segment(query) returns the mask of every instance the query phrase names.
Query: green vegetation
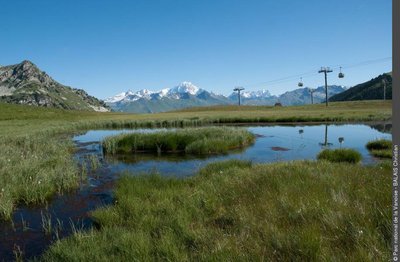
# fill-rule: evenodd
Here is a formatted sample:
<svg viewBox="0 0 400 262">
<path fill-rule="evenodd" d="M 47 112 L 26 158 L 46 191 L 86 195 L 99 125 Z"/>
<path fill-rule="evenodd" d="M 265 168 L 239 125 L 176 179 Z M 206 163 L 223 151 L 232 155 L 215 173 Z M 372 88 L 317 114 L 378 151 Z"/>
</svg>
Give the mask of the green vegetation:
<svg viewBox="0 0 400 262">
<path fill-rule="evenodd" d="M 323 105 L 299 106 L 277 108 L 273 107 L 238 106 L 211 107 L 174 112 L 155 114 L 144 114 L 140 115 L 119 113 L 101 113 L 85 111 L 73 111 L 0 103 L 0 191 L 0 219 L 9 219 L 14 208 L 21 203 L 42 203 L 54 193 L 67 191 L 78 184 L 80 170 L 77 165 L 72 159 L 72 143 L 70 139 L 72 133 L 90 129 L 107 128 L 171 127 L 201 126 L 212 124 L 235 123 L 253 123 L 333 121 L 352 121 L 385 120 L 391 119 L 391 101 L 364 101 L 363 102 L 333 103 L 327 108 Z M 39 185 L 40 180 L 40 187 L 30 181 L 30 177 Z"/>
<path fill-rule="evenodd" d="M 326 160 L 332 162 L 339 163 L 343 162 L 352 163 L 356 163 L 360 162 L 362 158 L 361 154 L 357 151 L 352 149 L 335 149 L 333 150 L 329 149 L 325 149 L 319 153 L 317 157 L 318 160 Z"/>
<path fill-rule="evenodd" d="M 391 232 L 391 188 L 387 186 L 391 180 L 390 164 L 376 167 L 313 161 L 252 165 L 247 162 L 230 161 L 208 165 L 197 176 L 187 179 L 166 178 L 155 175 L 143 176 L 125 176 L 118 183 L 116 194 L 116 204 L 92 212 L 99 226 L 99 230 L 93 229 L 87 232 L 79 231 L 70 237 L 55 243 L 42 258 L 46 261 L 147 261 L 151 260 L 176 261 L 327 261 L 386 261 L 390 259 Z"/>
<path fill-rule="evenodd" d="M 15 138 L 8 140 L 0 140 L 0 218 L 9 219 L 15 206 L 20 203 L 27 204 L 32 204 L 43 203 L 56 192 L 62 192 L 70 189 L 78 185 L 78 169 L 76 164 L 71 157 L 72 142 L 67 139 L 55 138 L 49 139 L 44 135 L 39 136 L 34 136 Z"/>
<path fill-rule="evenodd" d="M 376 100 L 384 98 L 384 93 L 383 80 L 387 82 L 386 91 L 386 99 L 392 100 L 392 78 L 391 73 L 386 73 L 388 74 L 383 74 L 364 83 L 355 86 L 341 93 L 335 95 L 330 98 L 329 101 L 337 102 L 338 101 L 346 101 L 367 100 Z"/>
<path fill-rule="evenodd" d="M 381 140 L 377 140 L 368 142 L 366 146 L 368 150 L 378 150 L 391 149 L 392 147 L 392 141 L 383 139 L 379 139 Z"/>
<path fill-rule="evenodd" d="M 192 128 L 180 129 L 172 131 L 163 131 L 152 133 L 134 133 L 122 134 L 105 138 L 102 143 L 105 152 L 113 154 L 120 153 L 153 152 L 161 153 L 162 152 L 184 152 L 190 154 L 209 154 L 226 153 L 230 150 L 235 149 L 242 148 L 254 142 L 255 136 L 247 130 L 239 128 L 219 127 L 209 127 L 205 128 Z"/>
<path fill-rule="evenodd" d="M 381 140 L 377 140 L 368 142 L 366 146 L 367 148 L 373 156 L 381 158 L 392 158 L 392 141 L 383 139 L 379 139 Z"/>
</svg>

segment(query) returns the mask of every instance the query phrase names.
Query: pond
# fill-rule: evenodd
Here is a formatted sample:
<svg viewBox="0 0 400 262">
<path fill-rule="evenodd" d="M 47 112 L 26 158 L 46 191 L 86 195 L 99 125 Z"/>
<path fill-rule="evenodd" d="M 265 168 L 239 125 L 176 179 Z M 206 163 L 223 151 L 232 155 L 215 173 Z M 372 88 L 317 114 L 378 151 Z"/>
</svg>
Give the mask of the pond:
<svg viewBox="0 0 400 262">
<path fill-rule="evenodd" d="M 106 162 L 110 165 L 113 172 L 119 173 L 124 171 L 128 171 L 137 174 L 152 172 L 156 172 L 162 175 L 185 176 L 193 175 L 199 168 L 211 162 L 229 159 L 235 159 L 250 160 L 256 163 L 297 160 L 306 159 L 316 159 L 317 154 L 324 148 L 354 148 L 362 154 L 364 164 L 373 163 L 376 159 L 371 156 L 365 147 L 365 145 L 368 141 L 381 138 L 391 139 L 391 135 L 383 133 L 366 125 L 317 125 L 315 126 L 264 126 L 248 127 L 249 131 L 257 135 L 256 142 L 251 146 L 243 150 L 224 155 L 203 157 L 189 156 L 181 154 L 139 154 L 112 156 L 105 156 Z M 101 151 L 99 143 L 104 137 L 120 133 L 137 132 L 154 132 L 161 129 L 151 130 L 96 130 L 90 131 L 83 135 L 77 136 L 73 139 L 78 143 L 85 145 L 89 152 L 94 150 Z M 343 138 L 343 142 L 339 143 L 339 138 Z"/>
<path fill-rule="evenodd" d="M 211 162 L 232 159 L 250 160 L 255 163 L 262 163 L 308 159 L 315 159 L 318 153 L 325 148 L 352 148 L 360 152 L 363 157 L 362 164 L 366 165 L 376 163 L 377 159 L 370 155 L 365 146 L 368 141 L 382 138 L 391 140 L 390 128 L 392 124 L 378 124 L 374 125 L 358 124 L 332 125 L 321 124 L 297 126 L 287 125 L 252 126 L 244 127 L 257 136 L 254 144 L 242 150 L 234 151 L 226 155 L 203 156 L 199 157 L 180 154 L 140 154 L 109 156 L 104 156 L 100 142 L 104 137 L 121 133 L 134 132 L 154 132 L 161 129 L 113 130 L 92 130 L 73 138 L 78 149 L 74 157 L 81 163 L 86 163 L 89 155 L 96 155 L 100 162 L 100 167 L 93 171 L 88 168 L 88 177 L 82 180 L 79 188 L 70 193 L 54 197 L 46 207 L 41 206 L 20 207 L 13 213 L 13 223 L 6 222 L 0 223 L 0 258 L 6 260 L 12 260 L 15 252 L 23 251 L 25 259 L 41 255 L 47 247 L 58 238 L 62 238 L 71 234 L 75 229 L 85 229 L 93 226 L 93 222 L 90 218 L 90 211 L 101 206 L 112 204 L 113 200 L 113 190 L 117 177 L 126 171 L 134 175 L 147 173 L 151 172 L 166 176 L 187 177 L 195 174 L 199 168 Z M 44 227 L 43 224 L 52 226 Z"/>
</svg>

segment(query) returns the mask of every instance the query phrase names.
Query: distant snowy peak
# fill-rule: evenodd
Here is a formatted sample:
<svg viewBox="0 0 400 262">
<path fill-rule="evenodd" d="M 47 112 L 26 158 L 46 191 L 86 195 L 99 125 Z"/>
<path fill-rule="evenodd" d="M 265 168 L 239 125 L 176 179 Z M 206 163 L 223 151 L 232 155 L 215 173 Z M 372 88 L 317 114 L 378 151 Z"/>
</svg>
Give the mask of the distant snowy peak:
<svg viewBox="0 0 400 262">
<path fill-rule="evenodd" d="M 272 97 L 271 93 L 267 90 L 265 89 L 261 90 L 255 91 L 245 91 L 241 92 L 241 96 L 242 98 L 251 99 L 259 99 L 268 98 Z M 237 97 L 237 93 L 235 92 L 228 97 L 232 98 L 236 98 Z"/>
<path fill-rule="evenodd" d="M 254 91 L 246 91 L 242 93 L 242 96 L 246 98 L 267 98 L 272 96 L 270 92 L 268 90 L 262 89 L 264 90 Z"/>
<path fill-rule="evenodd" d="M 130 90 L 127 91 L 116 95 L 112 97 L 110 97 L 106 99 L 105 100 L 106 103 L 115 103 L 123 101 L 135 101 L 141 98 L 145 98 L 150 99 L 152 94 L 154 94 L 155 93 L 151 91 L 146 89 L 144 89 L 136 92 L 134 92 Z"/>
<path fill-rule="evenodd" d="M 154 93 L 156 93 L 147 89 L 143 89 L 139 91 L 136 93 L 136 94 L 140 96 L 149 96 Z"/>
<path fill-rule="evenodd" d="M 180 83 L 179 85 L 172 88 L 167 91 L 167 94 L 184 94 L 197 95 L 201 89 L 194 85 L 190 82 L 185 82 L 187 81 Z"/>
<path fill-rule="evenodd" d="M 127 97 L 127 96 L 135 94 L 132 92 L 134 91 L 129 90 L 128 91 L 118 94 L 112 97 L 110 97 L 104 100 L 107 103 L 115 103 L 121 101 Z"/>
</svg>

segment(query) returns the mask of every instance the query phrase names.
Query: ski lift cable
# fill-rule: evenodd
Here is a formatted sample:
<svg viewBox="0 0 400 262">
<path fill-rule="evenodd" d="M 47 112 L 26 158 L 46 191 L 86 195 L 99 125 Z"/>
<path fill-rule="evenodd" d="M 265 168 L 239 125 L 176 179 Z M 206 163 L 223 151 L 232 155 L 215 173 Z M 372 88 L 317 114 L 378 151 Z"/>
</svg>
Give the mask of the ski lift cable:
<svg viewBox="0 0 400 262">
<path fill-rule="evenodd" d="M 312 71 L 311 71 L 295 75 L 280 78 L 263 82 L 242 85 L 240 86 L 253 87 L 270 84 L 278 84 L 292 81 L 299 78 L 299 77 L 304 78 L 318 75 L 318 73 L 314 70 Z M 331 69 L 336 70 L 340 69 L 340 66 L 342 69 L 346 69 L 359 67 L 377 63 L 386 62 L 389 60 L 391 61 L 392 57 L 387 57 L 383 58 L 375 59 L 371 60 L 367 60 L 353 64 L 334 65 Z"/>
</svg>

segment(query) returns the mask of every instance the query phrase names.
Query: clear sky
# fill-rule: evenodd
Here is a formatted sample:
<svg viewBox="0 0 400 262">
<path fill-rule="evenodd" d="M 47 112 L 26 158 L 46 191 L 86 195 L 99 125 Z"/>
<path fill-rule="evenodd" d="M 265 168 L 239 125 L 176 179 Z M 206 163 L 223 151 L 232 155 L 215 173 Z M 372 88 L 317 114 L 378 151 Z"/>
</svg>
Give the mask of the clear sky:
<svg viewBox="0 0 400 262">
<path fill-rule="evenodd" d="M 329 83 L 350 86 L 370 79 L 384 72 L 391 71 L 392 66 L 390 58 L 372 63 L 358 63 L 392 56 L 392 0 L 337 0 L 333 1 L 309 0 L 300 1 L 289 0 L 136 0 L 130 1 L 106 0 L 24 0 L 14 1 L 0 0 L 0 65 L 16 64 L 28 58 L 60 83 L 85 90 L 90 94 L 102 99 L 130 89 L 137 90 L 145 88 L 155 90 L 174 86 L 183 81 L 190 81 L 199 87 L 219 93 L 229 94 L 234 86 L 242 86 L 249 90 L 267 89 L 275 95 L 297 88 L 298 76 L 281 82 L 270 81 L 311 72 L 303 77 L 304 86 L 316 87 L 323 84 L 323 75 L 316 73 L 321 66 L 344 66 L 345 79 L 337 79 L 337 71 L 329 75 Z"/>
</svg>

